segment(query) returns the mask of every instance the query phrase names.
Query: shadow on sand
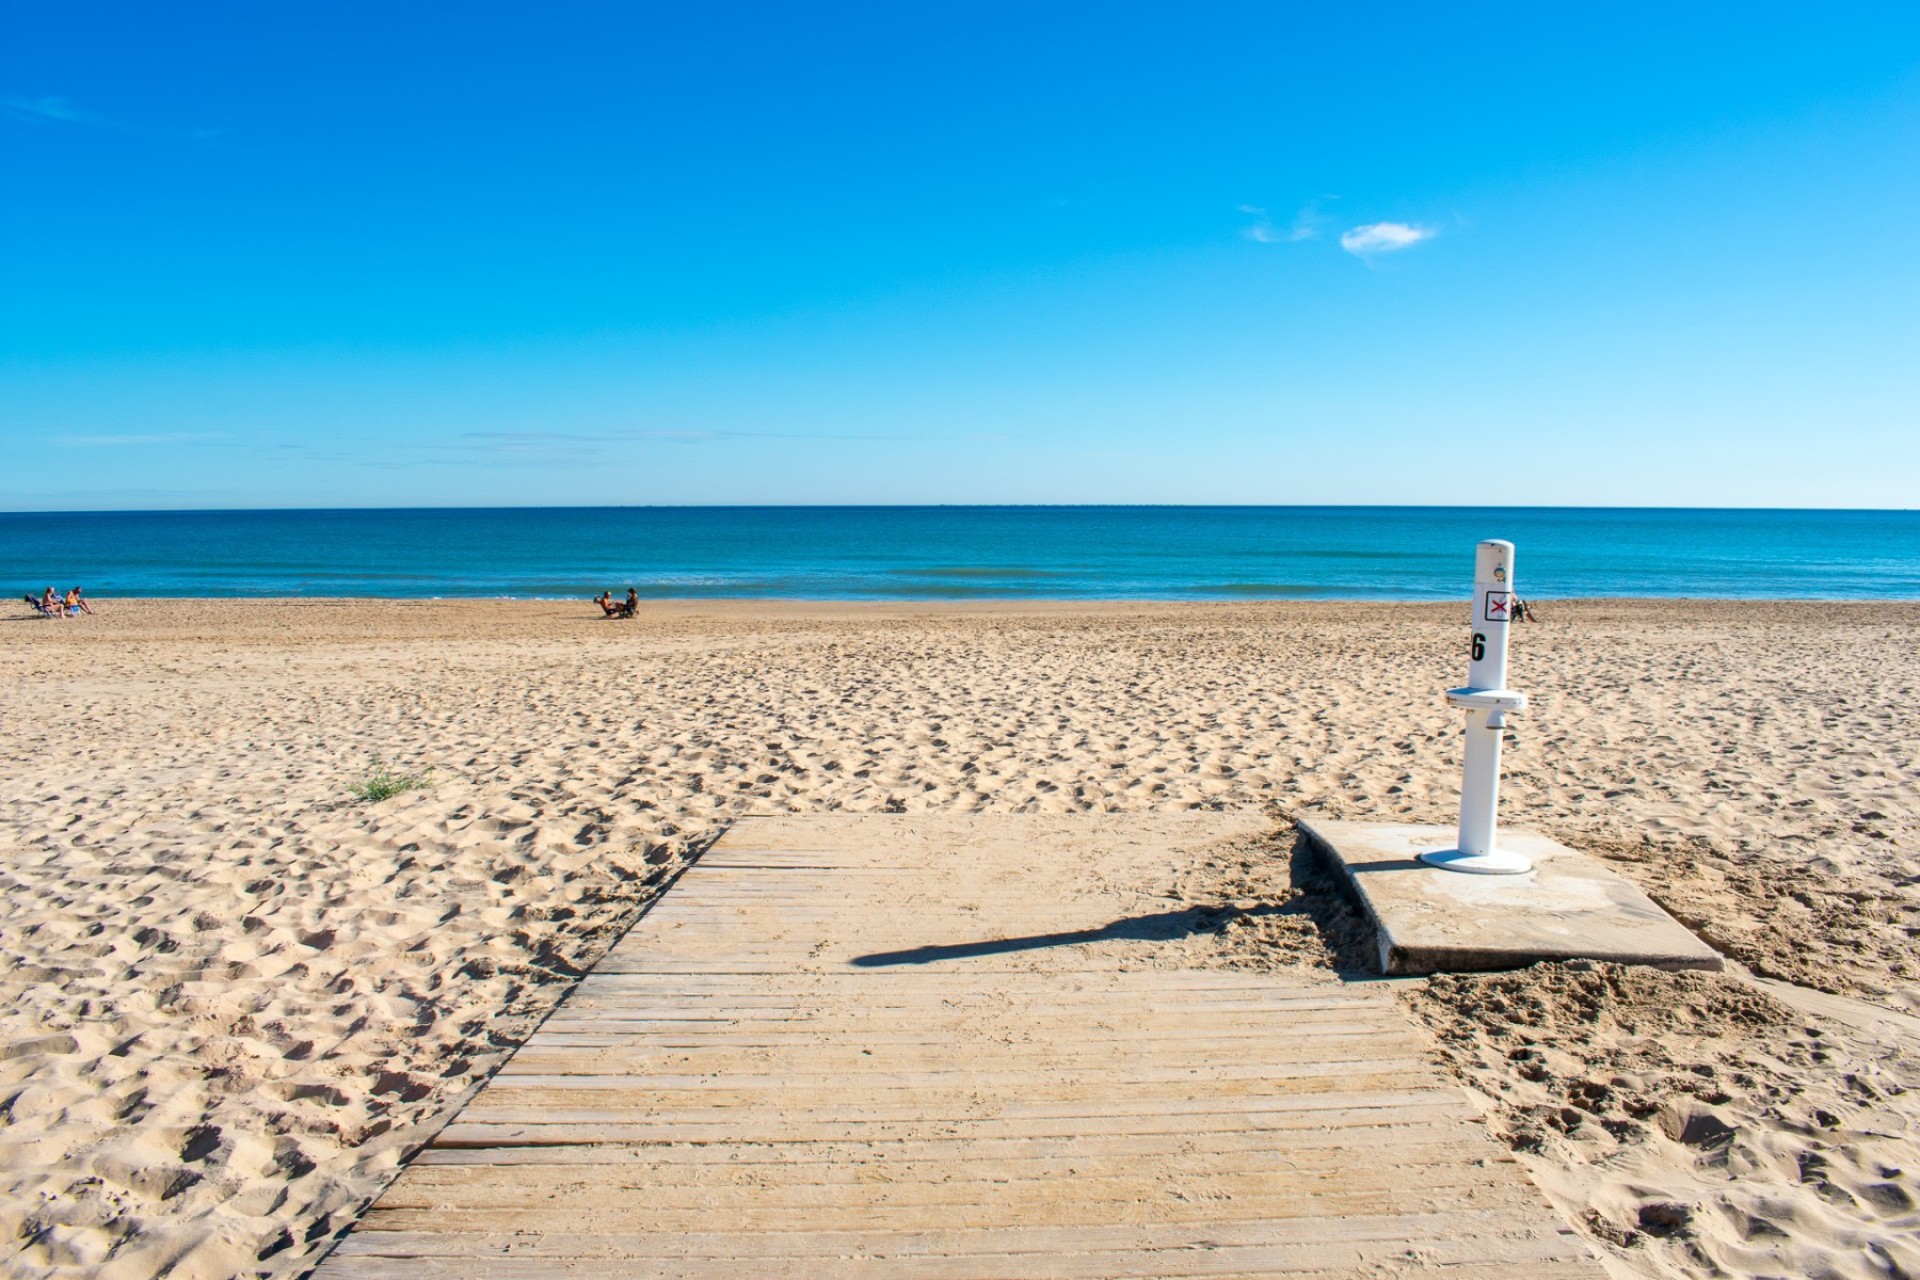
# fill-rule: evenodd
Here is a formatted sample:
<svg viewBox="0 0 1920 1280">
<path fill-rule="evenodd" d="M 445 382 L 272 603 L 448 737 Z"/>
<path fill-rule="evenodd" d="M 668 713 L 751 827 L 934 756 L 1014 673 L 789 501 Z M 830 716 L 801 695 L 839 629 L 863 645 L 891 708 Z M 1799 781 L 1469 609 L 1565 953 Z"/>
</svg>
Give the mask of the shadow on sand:
<svg viewBox="0 0 1920 1280">
<path fill-rule="evenodd" d="M 1330 952 L 1337 972 L 1350 977 L 1369 976 L 1374 964 L 1372 930 L 1312 842 L 1296 831 L 1287 850 L 1290 891 L 1285 899 L 1244 908 L 1231 905 L 1199 905 L 1116 920 L 1096 928 L 1008 938 L 926 946 L 857 956 L 848 963 L 863 968 L 916 965 L 1113 940 L 1168 942 L 1200 934 L 1219 933 L 1236 919 L 1266 917 L 1303 917 L 1311 921 Z"/>
<path fill-rule="evenodd" d="M 869 954 L 853 958 L 849 963 L 860 968 L 926 963 L 1112 940 L 1171 941 L 1197 934 L 1217 932 L 1234 917 L 1288 914 L 1287 907 L 1263 904 L 1249 909 L 1219 906 L 1200 906 L 1121 919 L 1097 928 L 946 945 L 931 945 L 905 950 Z"/>
</svg>

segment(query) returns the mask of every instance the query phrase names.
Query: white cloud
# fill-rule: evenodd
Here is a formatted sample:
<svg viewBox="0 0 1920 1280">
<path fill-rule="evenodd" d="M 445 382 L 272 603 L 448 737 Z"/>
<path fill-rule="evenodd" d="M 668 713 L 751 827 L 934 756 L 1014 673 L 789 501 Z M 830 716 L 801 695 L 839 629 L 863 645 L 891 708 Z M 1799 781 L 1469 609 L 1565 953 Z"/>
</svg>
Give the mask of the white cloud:
<svg viewBox="0 0 1920 1280">
<path fill-rule="evenodd" d="M 1324 216 L 1311 204 L 1296 215 L 1290 226 L 1283 228 L 1274 226 L 1266 208 L 1248 205 L 1239 206 L 1240 212 L 1254 216 L 1255 222 L 1241 233 L 1247 238 L 1261 244 L 1294 243 L 1317 238 Z"/>
<path fill-rule="evenodd" d="M 1438 232 L 1433 228 L 1395 222 L 1381 222 L 1355 227 L 1343 233 L 1340 238 L 1341 247 L 1348 252 L 1361 257 L 1382 253 L 1397 252 L 1434 237 Z"/>
</svg>

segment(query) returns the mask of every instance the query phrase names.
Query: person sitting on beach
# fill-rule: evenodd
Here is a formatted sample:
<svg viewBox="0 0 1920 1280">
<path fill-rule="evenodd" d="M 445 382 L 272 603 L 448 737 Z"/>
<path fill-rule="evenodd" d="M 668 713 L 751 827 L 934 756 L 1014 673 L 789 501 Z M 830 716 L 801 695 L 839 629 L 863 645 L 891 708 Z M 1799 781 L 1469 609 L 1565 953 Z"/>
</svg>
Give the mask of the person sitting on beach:
<svg viewBox="0 0 1920 1280">
<path fill-rule="evenodd" d="M 38 606 L 43 614 L 64 619 L 66 615 L 62 599 L 51 585 L 46 590 Z"/>
<path fill-rule="evenodd" d="M 619 616 L 623 618 L 632 618 L 637 615 L 638 599 L 636 588 L 629 587 L 624 601 L 619 610 Z"/>
<path fill-rule="evenodd" d="M 599 604 L 603 611 L 603 616 L 610 618 L 620 616 L 622 608 L 613 602 L 610 591 L 603 590 L 603 594 L 594 601 Z"/>
<path fill-rule="evenodd" d="M 64 605 L 70 616 L 77 616 L 83 613 L 91 616 L 93 612 L 83 597 L 81 587 L 75 586 L 69 590 L 64 598 Z"/>
</svg>

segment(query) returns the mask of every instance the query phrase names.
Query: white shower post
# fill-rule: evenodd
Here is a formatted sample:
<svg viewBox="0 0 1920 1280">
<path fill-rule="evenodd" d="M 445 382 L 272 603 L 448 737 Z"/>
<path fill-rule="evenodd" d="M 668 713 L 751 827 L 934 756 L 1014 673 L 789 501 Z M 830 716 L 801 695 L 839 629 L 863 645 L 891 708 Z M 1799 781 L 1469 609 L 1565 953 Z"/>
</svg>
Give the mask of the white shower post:
<svg viewBox="0 0 1920 1280">
<path fill-rule="evenodd" d="M 1464 764 L 1457 848 L 1419 854 L 1421 861 L 1447 870 L 1483 874 L 1523 874 L 1533 870 L 1530 859 L 1497 848 L 1497 813 L 1501 751 L 1506 713 L 1525 708 L 1526 695 L 1506 688 L 1508 632 L 1514 601 L 1514 546 L 1507 541 L 1487 540 L 1477 545 L 1468 684 L 1445 693 L 1450 704 L 1466 711 Z"/>
</svg>

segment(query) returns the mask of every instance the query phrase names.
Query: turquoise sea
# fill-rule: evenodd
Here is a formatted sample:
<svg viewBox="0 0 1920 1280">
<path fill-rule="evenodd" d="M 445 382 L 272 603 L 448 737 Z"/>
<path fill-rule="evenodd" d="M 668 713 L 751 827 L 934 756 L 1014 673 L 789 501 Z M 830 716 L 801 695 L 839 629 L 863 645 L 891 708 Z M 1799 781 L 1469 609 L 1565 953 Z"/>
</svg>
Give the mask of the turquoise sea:
<svg viewBox="0 0 1920 1280">
<path fill-rule="evenodd" d="M 1475 541 L 1497 536 L 1517 543 L 1517 587 L 1534 598 L 1617 596 L 1920 600 L 1920 511 L 1870 511 L 1339 507 L 1072 507 L 575 508 L 96 513 L 0 513 L 0 574 L 14 594 L 79 584 L 94 596 L 579 597 L 634 586 L 644 597 L 1275 599 L 1446 599 L 1468 590 Z"/>
</svg>

